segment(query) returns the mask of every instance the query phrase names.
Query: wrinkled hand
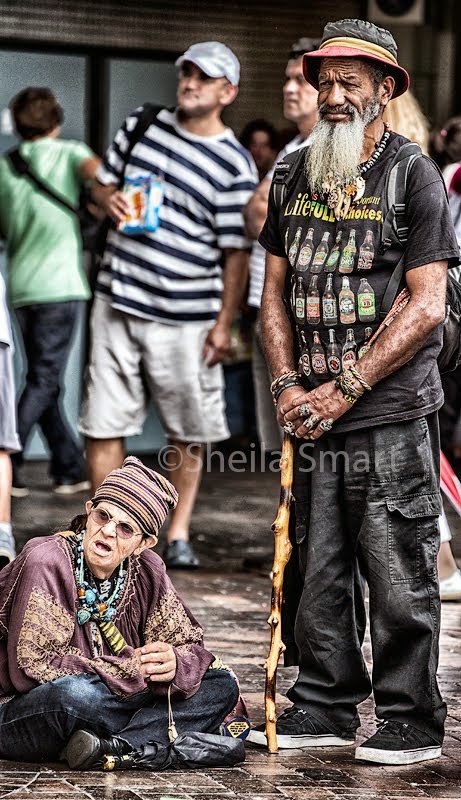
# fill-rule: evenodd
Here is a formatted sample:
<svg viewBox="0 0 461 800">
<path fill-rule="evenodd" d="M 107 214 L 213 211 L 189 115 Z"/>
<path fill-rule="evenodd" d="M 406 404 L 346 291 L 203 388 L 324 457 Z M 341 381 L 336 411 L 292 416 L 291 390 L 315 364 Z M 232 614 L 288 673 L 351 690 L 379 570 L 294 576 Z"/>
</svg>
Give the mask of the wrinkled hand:
<svg viewBox="0 0 461 800">
<path fill-rule="evenodd" d="M 335 387 L 334 382 L 330 381 L 308 392 L 301 387 L 292 387 L 284 391 L 279 398 L 277 406 L 277 418 L 279 423 L 284 429 L 291 428 L 290 432 L 298 438 L 306 439 L 310 441 L 318 439 L 327 432 L 329 425 L 333 426 L 334 422 L 350 409 L 351 405 L 345 401 L 340 391 Z M 323 429 L 322 424 L 326 424 L 327 430 Z M 310 415 L 305 415 L 307 410 Z"/>
<path fill-rule="evenodd" d="M 229 354 L 231 347 L 231 340 L 229 326 L 217 323 L 210 330 L 205 341 L 202 354 L 204 359 L 209 367 L 221 362 Z"/>
<path fill-rule="evenodd" d="M 117 224 L 121 223 L 126 216 L 130 212 L 130 207 L 125 195 L 122 191 L 116 189 L 107 199 L 105 203 L 105 208 L 106 212 Z"/>
<path fill-rule="evenodd" d="M 171 645 L 160 641 L 146 644 L 134 651 L 137 659 L 140 672 L 146 682 L 171 682 L 175 676 L 177 666 L 175 653 Z"/>
</svg>

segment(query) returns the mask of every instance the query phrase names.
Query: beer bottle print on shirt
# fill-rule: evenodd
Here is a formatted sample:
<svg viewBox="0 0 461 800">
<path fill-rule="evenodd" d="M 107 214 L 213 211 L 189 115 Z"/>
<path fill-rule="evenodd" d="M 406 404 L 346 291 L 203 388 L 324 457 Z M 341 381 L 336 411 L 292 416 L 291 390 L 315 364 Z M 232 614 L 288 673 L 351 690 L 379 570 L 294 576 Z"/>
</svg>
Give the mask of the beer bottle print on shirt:
<svg viewBox="0 0 461 800">
<path fill-rule="evenodd" d="M 294 239 L 289 248 L 288 253 L 288 260 L 293 267 L 295 264 L 300 242 L 302 232 L 302 228 L 298 227 L 296 231 Z"/>
<path fill-rule="evenodd" d="M 328 373 L 327 365 L 324 348 L 321 343 L 320 336 L 318 331 L 313 331 L 314 342 L 311 349 L 311 363 L 313 372 L 318 375 L 323 375 Z"/>
<path fill-rule="evenodd" d="M 306 338 L 304 331 L 300 331 L 300 336 L 302 344 L 302 348 L 298 366 L 298 372 L 303 375 L 307 377 L 311 374 L 311 367 L 308 346 Z"/>
<path fill-rule="evenodd" d="M 329 232 L 325 232 L 322 237 L 321 241 L 318 245 L 314 254 L 311 265 L 310 270 L 313 273 L 320 273 L 327 258 L 328 254 L 328 242 L 330 234 Z"/>
<path fill-rule="evenodd" d="M 309 285 L 306 301 L 306 323 L 313 325 L 318 325 L 321 319 L 320 308 L 320 294 L 317 285 L 318 279 L 318 275 L 312 275 Z"/>
<path fill-rule="evenodd" d="M 352 324 L 356 321 L 355 304 L 355 299 L 353 291 L 350 288 L 349 279 L 347 276 L 343 276 L 342 281 L 342 287 L 339 294 L 339 301 L 340 323 L 349 325 Z"/>
<path fill-rule="evenodd" d="M 307 235 L 304 241 L 301 246 L 296 264 L 296 268 L 298 272 L 303 272 L 307 270 L 310 264 L 312 258 L 314 247 L 313 239 L 313 235 L 314 229 L 309 227 Z"/>
<path fill-rule="evenodd" d="M 332 377 L 335 377 L 339 375 L 341 371 L 341 356 L 339 347 L 336 340 L 335 330 L 331 329 L 329 331 L 329 343 L 327 349 L 327 363 L 329 372 Z"/>
<path fill-rule="evenodd" d="M 344 248 L 340 259 L 338 271 L 343 274 L 353 272 L 355 257 L 357 249 L 355 242 L 355 229 L 351 229 L 351 230 L 347 244 Z"/>
<path fill-rule="evenodd" d="M 335 243 L 325 263 L 324 268 L 324 272 L 334 272 L 338 263 L 340 255 L 340 247 L 342 235 L 342 231 L 339 231 L 336 237 Z"/>
<path fill-rule="evenodd" d="M 357 359 L 357 345 L 355 340 L 354 333 L 353 329 L 348 328 L 346 334 L 346 340 L 343 346 L 342 351 L 342 366 L 343 370 L 349 368 L 355 364 Z"/>
<path fill-rule="evenodd" d="M 295 294 L 295 313 L 296 321 L 302 325 L 305 321 L 305 315 L 306 297 L 304 288 L 303 284 L 303 280 L 302 276 L 297 277 L 297 282 Z"/>
<path fill-rule="evenodd" d="M 366 278 L 361 278 L 357 296 L 358 308 L 358 314 L 360 322 L 373 322 L 376 316 L 375 299 L 375 295 L 374 291 Z"/>
<path fill-rule="evenodd" d="M 372 328 L 366 326 L 364 334 L 364 343 L 360 348 L 358 352 L 358 360 L 370 349 L 369 341 L 372 335 Z"/>
<path fill-rule="evenodd" d="M 336 325 L 338 321 L 337 306 L 337 299 L 333 289 L 333 276 L 330 272 L 328 276 L 326 285 L 322 300 L 323 321 L 325 326 L 329 326 Z"/>
<path fill-rule="evenodd" d="M 360 248 L 359 253 L 358 264 L 357 268 L 360 270 L 371 269 L 372 263 L 374 256 L 374 249 L 373 234 L 371 230 L 367 230 L 364 240 Z"/>
</svg>

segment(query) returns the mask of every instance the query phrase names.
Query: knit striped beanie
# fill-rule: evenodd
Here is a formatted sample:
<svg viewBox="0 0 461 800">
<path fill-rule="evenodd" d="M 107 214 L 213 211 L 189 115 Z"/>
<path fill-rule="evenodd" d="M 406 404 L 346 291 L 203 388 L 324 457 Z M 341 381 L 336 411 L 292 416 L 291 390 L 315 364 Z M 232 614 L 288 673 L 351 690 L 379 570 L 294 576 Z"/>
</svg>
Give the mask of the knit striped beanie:
<svg viewBox="0 0 461 800">
<path fill-rule="evenodd" d="M 93 504 L 102 501 L 107 501 L 122 509 L 136 520 L 144 533 L 156 536 L 171 509 L 176 507 L 178 500 L 178 494 L 174 486 L 162 475 L 147 467 L 137 458 L 129 455 L 124 461 L 121 468 L 111 471 L 102 482 L 92 499 Z"/>
</svg>

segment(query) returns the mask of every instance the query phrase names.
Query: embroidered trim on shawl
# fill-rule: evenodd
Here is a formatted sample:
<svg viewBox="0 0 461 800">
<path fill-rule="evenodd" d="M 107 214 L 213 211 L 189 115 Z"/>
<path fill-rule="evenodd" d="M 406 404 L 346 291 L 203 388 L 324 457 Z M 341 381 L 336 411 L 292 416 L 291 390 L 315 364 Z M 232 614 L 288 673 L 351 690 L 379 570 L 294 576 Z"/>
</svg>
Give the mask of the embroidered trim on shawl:
<svg viewBox="0 0 461 800">
<path fill-rule="evenodd" d="M 58 669 L 52 664 L 53 656 L 77 656 L 90 666 L 94 663 L 98 663 L 98 670 L 114 677 L 122 675 L 133 678 L 138 672 L 136 657 L 112 664 L 98 659 L 93 660 L 86 657 L 80 649 L 69 645 L 75 627 L 75 616 L 70 614 L 48 594 L 36 588 L 31 592 L 24 616 L 22 628 L 18 639 L 17 654 L 18 666 L 41 684 L 64 676 L 81 674 L 81 669 L 63 668 Z M 53 648 L 53 653 L 49 653 L 51 643 Z"/>
<path fill-rule="evenodd" d="M 202 643 L 203 632 L 201 627 L 192 623 L 183 607 L 178 601 L 176 594 L 170 589 L 160 600 L 153 614 L 148 617 L 145 629 L 145 642 L 163 641 L 175 647 L 181 653 L 189 653 L 192 645 Z M 185 639 L 187 643 L 181 644 Z"/>
</svg>

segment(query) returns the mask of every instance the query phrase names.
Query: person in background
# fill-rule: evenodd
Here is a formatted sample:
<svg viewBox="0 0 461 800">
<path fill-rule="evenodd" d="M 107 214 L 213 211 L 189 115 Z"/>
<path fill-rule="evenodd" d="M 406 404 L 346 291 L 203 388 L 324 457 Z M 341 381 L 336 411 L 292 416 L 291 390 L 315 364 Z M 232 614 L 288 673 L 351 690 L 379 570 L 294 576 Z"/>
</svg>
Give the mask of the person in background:
<svg viewBox="0 0 461 800">
<path fill-rule="evenodd" d="M 6 241 L 8 276 L 8 294 L 22 337 L 26 362 L 25 384 L 18 402 L 18 430 L 22 451 L 13 454 L 13 494 L 18 497 L 29 494 L 21 476 L 24 449 L 36 423 L 40 427 L 50 451 L 49 471 L 57 494 L 69 494 L 88 489 L 89 485 L 83 478 L 84 459 L 61 405 L 62 374 L 67 361 L 80 304 L 91 296 L 82 262 L 81 239 L 76 215 L 39 190 L 27 176 L 19 175 L 6 156 L 0 159 L 0 228 Z M 29 87 L 18 93 L 10 103 L 15 128 L 20 139 L 19 152 L 33 173 L 72 205 L 77 206 L 82 185 L 93 180 L 100 160 L 84 142 L 60 139 L 63 111 L 52 91 L 45 87 Z"/>
<path fill-rule="evenodd" d="M 239 139 L 240 143 L 250 152 L 256 165 L 258 172 L 259 180 L 262 180 L 272 166 L 279 150 L 278 141 L 278 134 L 276 129 L 271 123 L 264 119 L 256 119 L 247 123 L 241 132 Z"/>
<path fill-rule="evenodd" d="M 418 101 L 410 89 L 402 95 L 390 101 L 384 112 L 383 117 L 393 131 L 403 134 L 406 138 L 419 144 L 423 153 L 427 155 L 430 145 L 430 125 Z M 445 510 L 442 507 L 442 513 L 439 520 L 440 530 L 440 547 L 438 552 L 437 563 L 440 597 L 442 601 L 461 600 L 461 574 L 453 554 L 451 547 L 452 534 Z M 440 427 L 445 433 L 447 421 L 446 401 L 439 412 Z M 453 381 L 452 377 L 444 375 L 441 380 L 446 394 Z M 455 380 L 456 387 L 459 393 L 459 375 Z M 453 267 L 454 271 L 458 271 L 460 267 Z"/>
<path fill-rule="evenodd" d="M 145 466 L 138 458 L 129 455 L 120 468 L 109 473 L 67 531 L 29 540 L 17 558 L 0 572 L 0 758 L 29 762 L 66 760 L 72 770 L 99 768 L 103 755 L 121 756 L 150 742 L 157 748 L 158 768 L 172 764 L 168 735 L 168 697 L 172 704 L 177 731 L 215 732 L 236 703 L 239 695 L 236 679 L 204 645 L 202 628 L 175 591 L 160 557 L 153 552 L 161 525 L 179 500 L 176 490 L 166 478 Z"/>
<path fill-rule="evenodd" d="M 287 695 L 293 704 L 277 721 L 277 738 L 287 747 L 343 746 L 355 744 L 359 704 L 373 692 L 378 729 L 355 749 L 356 760 L 401 766 L 441 756 L 446 708 L 437 685 L 440 607 L 435 558 L 439 543 L 438 517 L 441 511 L 438 412 L 444 400 L 436 358 L 440 352 L 445 308 L 447 267 L 459 263 L 459 253 L 442 181 L 434 164 L 424 156 L 415 160 L 406 184 L 405 303 L 369 347 L 366 343 L 380 325 L 378 312 L 396 264 L 380 248 L 386 179 L 396 154 L 407 140 L 387 127 L 381 116 L 390 99 L 408 90 L 409 74 L 398 64 L 396 43 L 390 32 L 361 19 L 346 19 L 326 24 L 319 49 L 303 55 L 304 78 L 318 89 L 319 122 L 284 198 L 270 197 L 268 215 L 259 239 L 267 251 L 266 276 L 261 308 L 263 340 L 273 378 L 272 389 L 280 423 L 293 438 L 295 454 L 293 477 L 294 557 L 302 580 L 293 634 L 300 671 Z M 301 286 L 308 268 L 317 276 L 321 303 L 314 326 L 285 293 L 287 277 Z M 357 584 L 357 561 L 368 586 L 373 672 L 369 676 L 362 652 L 361 620 L 365 617 L 364 597 Z M 299 349 L 312 370 L 298 373 Z M 249 741 L 265 743 L 264 731 L 256 728 Z"/>
<path fill-rule="evenodd" d="M 270 379 L 262 346 L 259 312 L 265 272 L 265 251 L 256 240 L 253 245 L 250 260 L 250 277 L 248 303 L 256 315 L 252 352 L 252 369 L 255 399 L 256 423 L 258 436 L 261 448 L 266 451 L 278 451 L 281 445 L 281 432 L 277 421 L 270 391 Z M 299 133 L 278 153 L 276 161 L 280 161 L 288 154 L 307 144 L 312 130 L 318 118 L 317 101 L 317 92 L 304 78 L 302 70 L 303 53 L 316 50 L 321 40 L 304 37 L 293 44 L 289 53 L 283 88 L 283 111 L 286 119 L 296 124 Z M 262 180 L 244 210 L 247 233 L 253 239 L 257 239 L 266 218 L 268 198 L 273 172 L 272 167 Z"/>
<path fill-rule="evenodd" d="M 11 500 L 12 470 L 10 454 L 21 450 L 16 425 L 16 409 L 12 351 L 13 343 L 6 298 L 6 291 L 3 277 L 0 273 L 0 569 L 15 558 L 16 553 L 11 521 Z"/>
<path fill-rule="evenodd" d="M 230 327 L 246 288 L 250 243 L 244 232 L 242 209 L 256 186 L 256 169 L 250 156 L 222 120 L 222 113 L 237 98 L 241 67 L 234 53 L 220 41 L 194 43 L 176 62 L 178 77 L 176 110 L 162 109 L 131 152 L 125 172 L 125 186 L 131 179 L 159 177 L 161 188 L 157 229 L 126 236 L 122 230 L 111 231 L 98 277 L 90 323 L 91 333 L 88 381 L 84 388 L 80 429 L 87 441 L 87 457 L 93 489 L 102 481 L 107 472 L 123 463 L 125 437 L 141 433 L 149 400 L 153 400 L 168 440 L 169 474 L 179 493 L 179 503 L 171 515 L 164 558 L 168 568 L 194 569 L 200 564 L 189 542 L 190 522 L 201 477 L 205 444 L 228 439 L 221 362 L 230 349 Z M 126 194 L 119 187 L 121 172 L 120 153 L 125 153 L 140 110 L 128 117 L 105 156 L 94 191 L 95 200 L 121 229 L 130 209 Z"/>
</svg>

